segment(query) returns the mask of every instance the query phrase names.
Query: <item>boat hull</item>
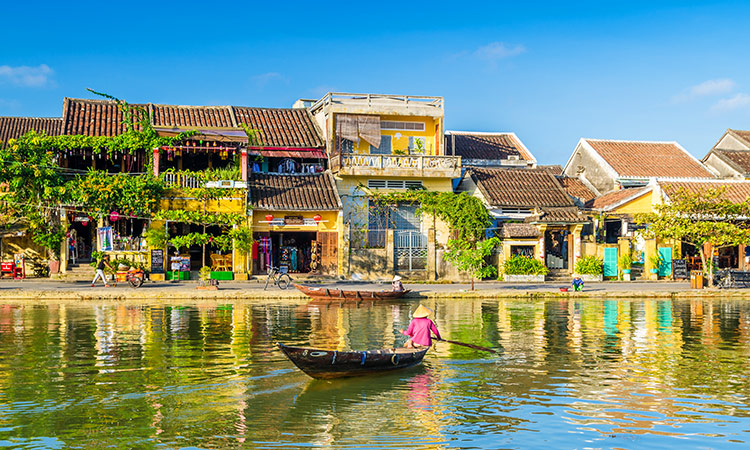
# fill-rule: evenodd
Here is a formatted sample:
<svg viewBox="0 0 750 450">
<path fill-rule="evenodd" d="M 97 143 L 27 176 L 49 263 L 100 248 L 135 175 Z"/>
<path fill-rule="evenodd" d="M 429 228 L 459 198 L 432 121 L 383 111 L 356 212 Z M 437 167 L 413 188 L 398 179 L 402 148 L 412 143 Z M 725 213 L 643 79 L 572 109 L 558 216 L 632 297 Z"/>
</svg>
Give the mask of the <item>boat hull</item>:
<svg viewBox="0 0 750 450">
<path fill-rule="evenodd" d="M 314 299 L 347 300 L 356 300 L 354 301 L 364 300 L 395 299 L 400 298 L 412 290 L 407 289 L 403 291 L 372 291 L 335 289 L 320 287 L 311 287 L 298 284 L 293 284 L 296 288 L 308 296 Z"/>
<path fill-rule="evenodd" d="M 279 343 L 280 349 L 297 367 L 311 377 L 319 379 L 329 379 L 376 374 L 409 368 L 421 363 L 428 349 L 403 349 L 405 348 L 359 351 L 339 351 L 289 346 Z"/>
</svg>

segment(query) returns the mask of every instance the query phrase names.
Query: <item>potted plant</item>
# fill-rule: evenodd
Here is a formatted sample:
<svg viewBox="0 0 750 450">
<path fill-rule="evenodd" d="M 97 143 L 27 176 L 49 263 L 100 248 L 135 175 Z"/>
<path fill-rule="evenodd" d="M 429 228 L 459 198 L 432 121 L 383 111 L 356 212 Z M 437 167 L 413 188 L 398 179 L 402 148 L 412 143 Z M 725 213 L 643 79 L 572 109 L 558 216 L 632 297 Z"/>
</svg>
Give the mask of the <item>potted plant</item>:
<svg viewBox="0 0 750 450">
<path fill-rule="evenodd" d="M 658 274 L 659 268 L 662 262 L 661 257 L 657 254 L 649 257 L 649 261 L 651 266 L 650 271 L 651 274 Z"/>
<path fill-rule="evenodd" d="M 604 265 L 603 260 L 594 256 L 585 256 L 577 259 L 575 266 L 575 275 L 580 277 L 584 281 L 603 281 L 603 267 Z"/>
<path fill-rule="evenodd" d="M 629 251 L 621 255 L 618 259 L 618 263 L 623 274 L 623 279 L 626 281 L 630 281 L 630 277 L 632 262 L 632 257 Z"/>
<path fill-rule="evenodd" d="M 197 289 L 208 290 L 218 290 L 218 281 L 211 279 L 211 267 L 207 265 L 203 265 L 199 271 L 199 281 Z"/>
<path fill-rule="evenodd" d="M 536 259 L 517 255 L 515 255 L 504 262 L 503 267 L 504 280 L 512 282 L 544 282 L 545 276 L 548 272 L 548 268 L 540 261 Z"/>
</svg>

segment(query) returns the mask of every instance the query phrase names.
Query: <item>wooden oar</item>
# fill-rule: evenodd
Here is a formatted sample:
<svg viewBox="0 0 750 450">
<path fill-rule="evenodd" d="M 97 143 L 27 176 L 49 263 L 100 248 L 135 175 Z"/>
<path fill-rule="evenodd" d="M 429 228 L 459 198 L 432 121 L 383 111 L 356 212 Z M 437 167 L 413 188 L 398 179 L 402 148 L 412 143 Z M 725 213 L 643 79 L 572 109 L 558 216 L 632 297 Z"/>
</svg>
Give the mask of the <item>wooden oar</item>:
<svg viewBox="0 0 750 450">
<path fill-rule="evenodd" d="M 492 349 L 471 344 L 455 341 L 439 338 L 435 338 L 435 340 L 453 344 L 467 347 L 475 349 L 493 353 L 498 354 L 502 354 L 499 351 Z"/>
</svg>

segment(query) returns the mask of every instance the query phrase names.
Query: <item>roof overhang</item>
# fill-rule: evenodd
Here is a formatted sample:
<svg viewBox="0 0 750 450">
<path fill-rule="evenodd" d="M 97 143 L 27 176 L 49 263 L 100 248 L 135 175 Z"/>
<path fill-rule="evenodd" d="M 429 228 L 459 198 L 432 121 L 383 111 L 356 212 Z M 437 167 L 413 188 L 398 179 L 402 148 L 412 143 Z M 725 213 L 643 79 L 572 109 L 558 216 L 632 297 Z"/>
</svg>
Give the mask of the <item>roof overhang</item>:
<svg viewBox="0 0 750 450">
<path fill-rule="evenodd" d="M 189 138 L 192 140 L 203 140 L 215 142 L 224 142 L 247 143 L 248 139 L 247 133 L 243 129 L 237 128 L 199 128 L 177 127 L 153 127 L 158 135 L 164 137 L 177 137 L 180 133 L 195 132 L 197 133 Z"/>
</svg>

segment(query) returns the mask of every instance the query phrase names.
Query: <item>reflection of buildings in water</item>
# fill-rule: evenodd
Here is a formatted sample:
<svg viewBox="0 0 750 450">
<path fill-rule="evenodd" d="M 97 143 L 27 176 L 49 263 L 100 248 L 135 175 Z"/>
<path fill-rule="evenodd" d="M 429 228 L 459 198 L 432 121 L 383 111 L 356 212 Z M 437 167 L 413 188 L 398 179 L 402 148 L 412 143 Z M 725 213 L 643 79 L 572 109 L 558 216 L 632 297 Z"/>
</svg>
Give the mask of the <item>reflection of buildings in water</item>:
<svg viewBox="0 0 750 450">
<path fill-rule="evenodd" d="M 112 308 L 108 306 L 94 306 L 94 313 L 96 327 L 94 335 L 95 337 L 95 348 L 97 352 L 95 366 L 100 367 L 99 373 L 106 373 L 111 372 L 111 369 L 104 369 L 103 367 L 114 365 L 115 357 L 115 348 L 114 341 L 115 327 L 114 312 Z"/>
</svg>

